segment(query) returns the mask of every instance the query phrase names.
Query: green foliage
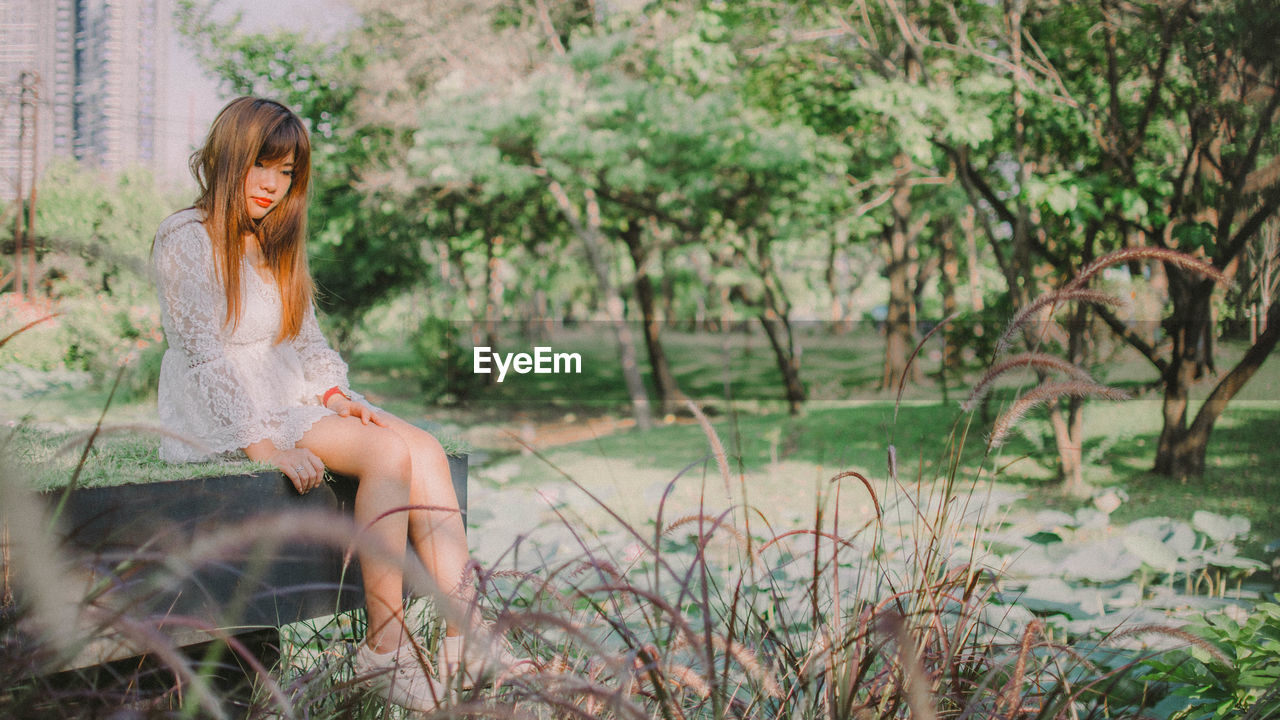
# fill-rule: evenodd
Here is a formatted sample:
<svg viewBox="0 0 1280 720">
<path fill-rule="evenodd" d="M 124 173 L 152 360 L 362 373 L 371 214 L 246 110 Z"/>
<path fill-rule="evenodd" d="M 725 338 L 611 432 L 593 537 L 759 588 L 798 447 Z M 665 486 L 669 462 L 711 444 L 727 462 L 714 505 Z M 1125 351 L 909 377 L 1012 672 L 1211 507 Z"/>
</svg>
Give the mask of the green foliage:
<svg viewBox="0 0 1280 720">
<path fill-rule="evenodd" d="M 90 371 L 98 381 L 114 379 L 116 369 L 161 340 L 158 304 L 147 270 L 151 239 L 160 221 L 179 202 L 168 192 L 163 191 L 146 171 L 129 170 L 108 181 L 97 172 L 67 160 L 51 164 L 41 176 L 37 213 L 38 269 L 41 279 L 40 297 L 49 304 L 24 307 L 6 305 L 3 323 L 11 329 L 49 311 L 60 315 L 13 340 L 0 350 L 0 365 L 12 362 L 40 370 L 63 368 Z"/>
<path fill-rule="evenodd" d="M 420 324 L 408 342 L 415 362 L 413 368 L 424 403 L 448 405 L 462 402 L 470 398 L 479 383 L 477 375 L 471 371 L 471 360 L 470 353 L 461 342 L 456 324 L 438 317 L 426 317 Z"/>
<path fill-rule="evenodd" d="M 1239 258 L 1251 214 L 1274 213 L 1277 187 L 1264 173 L 1280 147 L 1264 91 L 1277 69 L 1267 3 L 1197 4 L 1174 12 L 1147 1 L 1110 10 L 1086 2 L 1022 7 L 991 2 L 735 3 L 676 0 L 598 4 L 563 1 L 451 5 L 381 0 L 361 4 L 362 25 L 322 46 L 288 33 L 250 37 L 200 11 L 208 2 L 184 1 L 185 27 L 232 90 L 271 93 L 300 110 L 316 137 L 313 267 L 343 344 L 349 344 L 365 312 L 414 286 L 429 288 L 434 315 L 502 319 L 593 314 L 603 289 L 578 252 L 568 213 L 597 214 L 609 281 L 627 293 L 631 279 L 659 280 L 665 309 L 809 319 L 842 301 L 834 267 L 897 229 L 920 227 L 909 249 L 858 267 L 857 283 L 883 269 L 910 267 L 910 282 L 890 282 L 896 319 L 940 305 L 935 278 L 943 243 L 972 209 L 1011 295 L 1062 282 L 1092 256 L 1135 242 L 1202 253 L 1224 268 Z M 1176 330 L 1210 314 L 1207 304 L 1165 297 L 1158 304 Z M 1161 369 L 1171 358 L 1154 337 L 1125 339 L 1161 351 L 1147 355 Z M 904 185 L 911 191 L 896 208 L 885 193 Z M 1196 377 L 1207 375 L 1210 347 L 1197 358 Z M 667 273 L 664 266 L 682 262 L 700 271 Z M 553 186 L 564 190 L 569 207 L 549 197 Z M 1098 336 L 1097 322 L 1081 333 Z"/>
<path fill-rule="evenodd" d="M 1280 606 L 1274 602 L 1260 602 L 1234 618 L 1226 613 L 1206 616 L 1189 629 L 1207 646 L 1169 652 L 1145 662 L 1153 670 L 1144 676 L 1148 681 L 1169 683 L 1171 698 L 1161 705 L 1173 711 L 1170 720 L 1223 720 L 1227 718 L 1268 718 L 1280 715 Z"/>
<path fill-rule="evenodd" d="M 159 384 L 163 358 L 168 346 L 163 340 L 149 345 L 134 355 L 124 373 L 117 391 L 117 399 L 122 402 L 132 402 L 150 400 L 156 396 Z"/>
</svg>

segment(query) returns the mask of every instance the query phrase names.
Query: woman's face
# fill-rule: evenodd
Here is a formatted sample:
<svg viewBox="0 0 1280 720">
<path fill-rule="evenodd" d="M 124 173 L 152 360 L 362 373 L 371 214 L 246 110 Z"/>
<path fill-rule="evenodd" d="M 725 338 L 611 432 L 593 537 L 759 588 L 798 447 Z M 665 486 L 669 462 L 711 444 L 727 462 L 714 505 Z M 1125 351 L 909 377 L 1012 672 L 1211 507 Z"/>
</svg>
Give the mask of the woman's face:
<svg viewBox="0 0 1280 720">
<path fill-rule="evenodd" d="M 260 220 L 275 208 L 286 195 L 292 183 L 294 156 L 292 152 L 281 160 L 270 162 L 258 161 L 250 168 L 246 178 L 245 193 L 246 210 L 253 220 Z"/>
</svg>

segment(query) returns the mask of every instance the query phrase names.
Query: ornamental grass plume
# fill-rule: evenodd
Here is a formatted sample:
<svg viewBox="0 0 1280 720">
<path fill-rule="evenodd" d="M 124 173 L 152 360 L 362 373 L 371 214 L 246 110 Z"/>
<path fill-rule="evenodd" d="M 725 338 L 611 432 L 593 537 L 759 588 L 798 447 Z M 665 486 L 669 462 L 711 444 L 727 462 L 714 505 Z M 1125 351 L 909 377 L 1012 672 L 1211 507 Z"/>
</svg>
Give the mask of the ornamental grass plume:
<svg viewBox="0 0 1280 720">
<path fill-rule="evenodd" d="M 1029 352 L 1010 356 L 988 369 L 974 386 L 969 396 L 960 406 L 963 411 L 970 412 L 977 408 L 991 390 L 996 380 L 1009 371 L 1022 368 L 1032 368 L 1048 372 L 1055 372 L 1082 382 L 1095 382 L 1091 375 L 1082 368 L 1059 357 L 1045 353 L 1033 353 Z"/>
<path fill-rule="evenodd" d="M 1031 302 L 1016 314 L 996 343 L 995 355 L 998 357 L 1008 351 L 1015 334 L 1026 326 L 1029 320 L 1047 308 L 1053 311 L 1065 307 L 1071 302 L 1085 302 L 1102 305 L 1121 306 L 1123 303 L 1121 299 L 1105 292 L 1081 288 L 1065 288 L 1043 294 Z"/>
<path fill-rule="evenodd" d="M 1010 370 L 1023 367 L 1036 369 L 1039 373 L 1052 372 L 1067 376 L 1069 380 L 1057 382 L 1044 382 L 1013 403 L 997 420 L 989 437 L 989 447 L 996 448 L 1003 444 L 1013 426 L 1022 419 L 1031 408 L 1064 397 L 1098 397 L 1111 400 L 1122 400 L 1130 398 L 1127 393 L 1099 384 L 1083 369 L 1063 359 L 1044 353 L 1032 351 L 1008 357 L 992 366 L 979 380 L 961 407 L 966 412 L 972 412 L 989 393 L 995 381 Z M 1180 251 L 1154 247 L 1131 247 L 1108 253 L 1084 266 L 1074 278 L 1059 289 L 1042 294 L 1016 314 L 996 343 L 995 356 L 1000 357 L 1007 352 L 1015 335 L 1026 327 L 1031 319 L 1047 309 L 1051 313 L 1074 302 L 1080 302 L 1117 307 L 1123 304 L 1120 298 L 1108 293 L 1087 288 L 1088 283 L 1105 268 L 1138 260 L 1155 259 L 1219 282 L 1227 282 L 1227 277 L 1210 263 Z"/>
<path fill-rule="evenodd" d="M 742 532 L 726 521 L 726 516 L 715 517 L 700 513 L 694 513 L 678 518 L 667 525 L 662 532 L 663 537 L 670 536 L 677 529 L 687 524 L 710 522 L 709 526 L 702 530 L 699 538 L 700 542 L 708 541 L 716 530 L 723 528 L 737 543 L 741 547 L 746 549 L 750 547 L 746 537 Z"/>
<path fill-rule="evenodd" d="M 1022 636 L 1013 670 L 1008 682 L 999 694 L 996 708 L 998 714 L 1005 716 L 1022 714 L 1024 710 L 1022 706 L 1022 686 L 1026 676 L 1028 657 L 1032 650 L 1034 638 L 1043 633 L 1043 623 L 1037 619 L 1030 622 L 1025 629 Z"/>
<path fill-rule="evenodd" d="M 686 405 L 694 415 L 708 440 L 712 454 L 715 459 L 723 480 L 726 496 L 731 498 L 732 494 L 730 483 L 730 471 L 726 453 L 721 441 L 708 419 L 697 404 L 689 400 Z"/>
<path fill-rule="evenodd" d="M 1114 641 L 1124 638 L 1154 634 L 1176 639 L 1189 646 L 1195 647 L 1214 658 L 1223 665 L 1229 667 L 1233 665 L 1233 659 L 1227 655 L 1215 644 L 1195 634 L 1179 628 L 1174 628 L 1158 625 L 1147 624 L 1118 629 L 1108 635 L 1108 641 Z"/>
<path fill-rule="evenodd" d="M 1123 391 L 1093 382 L 1073 380 L 1068 381 L 1044 383 L 1032 389 L 1016 401 L 998 417 L 989 439 L 989 446 L 995 448 L 1003 444 L 1012 428 L 1034 407 L 1064 397 L 1096 397 L 1116 401 L 1129 399 L 1129 394 Z"/>
<path fill-rule="evenodd" d="M 1110 669 L 1089 661 L 1090 651 L 1052 645 L 1040 629 L 1008 630 L 990 615 L 996 578 L 988 569 L 973 564 L 977 548 L 957 548 L 969 531 L 957 526 L 963 516 L 950 482 L 897 487 L 910 496 L 885 500 L 866 476 L 846 471 L 830 481 L 856 476 L 872 496 L 876 517 L 851 532 L 838 532 L 836 520 L 819 508 L 810 527 L 769 528 L 756 542 L 758 557 L 745 554 L 713 564 L 704 551 L 715 535 L 731 536 L 730 546 L 741 547 L 740 528 L 727 520 L 730 512 L 708 509 L 703 495 L 699 512 L 653 523 L 656 539 L 637 557 L 639 565 L 615 564 L 622 577 L 596 583 L 591 577 L 549 566 L 544 573 L 564 581 L 558 592 L 575 598 L 571 606 L 527 594 L 521 604 L 530 608 L 562 608 L 561 626 L 574 628 L 574 638 L 593 638 L 580 645 L 541 620 L 513 621 L 510 627 L 525 627 L 537 646 L 555 647 L 549 667 L 558 674 L 585 676 L 589 681 L 514 679 L 503 697 L 516 708 L 536 703 L 553 717 L 612 718 L 632 717 L 693 718 L 1015 718 L 1042 710 L 1045 717 L 1101 717 L 1099 688 L 1128 672 L 1133 663 Z M 909 522 L 893 526 L 905 536 L 886 543 L 884 517 L 906 513 Z M 1108 717 L 1140 718 L 1142 709 L 1117 705 L 1105 709 Z M 604 547 L 583 549 L 595 562 L 612 556 Z M 512 602 L 504 606 L 514 619 L 528 612 Z M 674 529 L 697 526 L 697 535 L 683 539 Z M 889 565 L 888 556 L 905 552 L 903 565 Z M 628 659 L 625 665 L 602 663 L 610 655 Z M 660 519 L 670 494 L 664 493 L 656 513 Z M 624 536 L 642 536 L 636 528 L 622 527 Z M 564 566 L 582 569 L 581 559 Z"/>
<path fill-rule="evenodd" d="M 1219 283 L 1226 284 L 1230 281 L 1223 272 L 1209 262 L 1177 250 L 1155 247 L 1130 247 L 1111 252 L 1100 257 L 1080 269 L 1075 278 L 1065 286 L 1064 290 L 1083 289 L 1093 277 L 1108 267 L 1144 259 L 1156 259 L 1213 280 Z"/>
</svg>

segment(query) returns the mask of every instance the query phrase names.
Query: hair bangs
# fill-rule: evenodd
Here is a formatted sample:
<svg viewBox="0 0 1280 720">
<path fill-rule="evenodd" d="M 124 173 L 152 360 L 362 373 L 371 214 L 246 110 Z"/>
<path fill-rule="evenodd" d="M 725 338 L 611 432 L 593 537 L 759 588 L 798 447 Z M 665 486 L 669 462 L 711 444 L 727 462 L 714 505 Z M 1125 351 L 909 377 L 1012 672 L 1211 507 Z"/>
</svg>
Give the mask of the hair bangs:
<svg viewBox="0 0 1280 720">
<path fill-rule="evenodd" d="M 273 162 L 284 160 L 292 153 L 294 165 L 306 164 L 309 154 L 309 142 L 305 129 L 296 117 L 285 116 L 268 131 L 257 154 L 256 161 Z"/>
</svg>

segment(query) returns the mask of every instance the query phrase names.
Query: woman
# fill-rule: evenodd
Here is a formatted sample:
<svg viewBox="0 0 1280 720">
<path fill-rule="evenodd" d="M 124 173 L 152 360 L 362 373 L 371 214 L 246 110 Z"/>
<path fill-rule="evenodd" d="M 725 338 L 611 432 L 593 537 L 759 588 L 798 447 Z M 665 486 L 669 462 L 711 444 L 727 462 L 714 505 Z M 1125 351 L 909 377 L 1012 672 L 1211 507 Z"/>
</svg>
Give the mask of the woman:
<svg viewBox="0 0 1280 720">
<path fill-rule="evenodd" d="M 348 387 L 347 366 L 326 342 L 317 325 L 305 245 L 305 222 L 310 153 L 309 137 L 297 116 L 275 101 L 246 97 L 230 102 L 216 117 L 203 147 L 192 156 L 192 168 L 201 192 L 193 207 L 170 216 L 160 226 L 153 245 L 153 264 L 169 348 L 163 359 L 158 400 L 160 421 L 189 443 L 168 436 L 161 441 L 161 459 L 172 462 L 244 457 L 278 467 L 302 494 L 321 485 L 326 468 L 359 479 L 354 518 L 384 551 L 360 553 L 368 616 L 368 634 L 353 661 L 362 675 L 373 675 L 391 701 L 413 709 L 434 708 L 448 679 L 431 678 L 408 650 L 402 603 L 402 568 L 393 550 L 404 551 L 406 536 L 443 592 L 458 602 L 454 617 L 464 617 L 470 590 L 463 580 L 468 560 L 466 540 L 444 450 L 432 435 L 368 404 Z M 441 671 L 455 670 L 461 658 L 461 629 L 456 623 L 448 623 Z M 511 656 L 500 650 L 492 661 L 511 663 Z M 405 505 L 438 508 L 393 512 Z"/>
</svg>

